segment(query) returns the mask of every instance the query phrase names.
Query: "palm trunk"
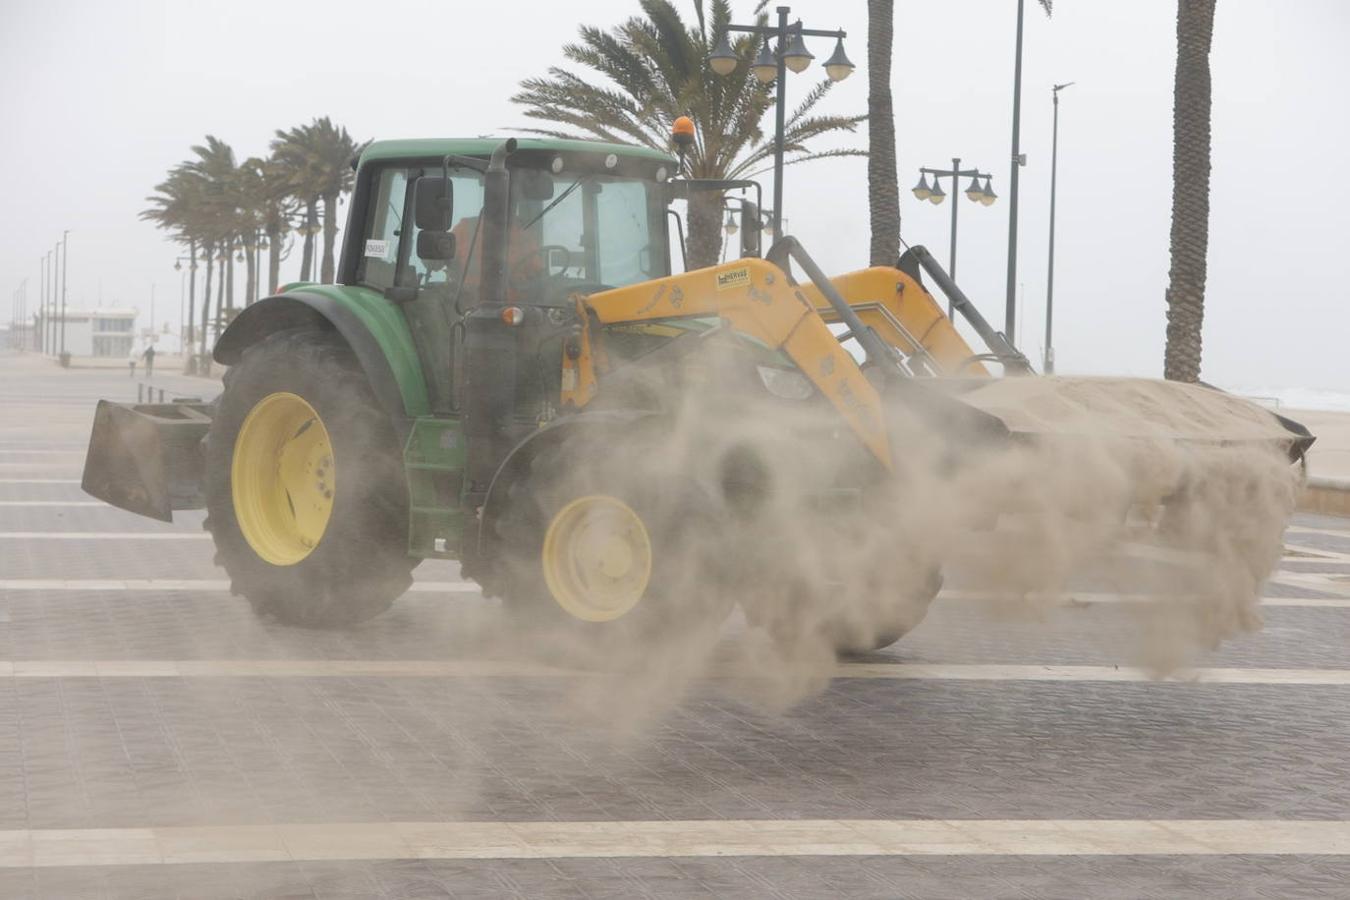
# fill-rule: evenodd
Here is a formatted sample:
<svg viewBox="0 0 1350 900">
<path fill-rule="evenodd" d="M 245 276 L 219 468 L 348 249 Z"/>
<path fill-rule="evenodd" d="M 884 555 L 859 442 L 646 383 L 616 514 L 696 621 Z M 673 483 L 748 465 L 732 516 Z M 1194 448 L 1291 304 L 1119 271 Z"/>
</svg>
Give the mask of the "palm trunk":
<svg viewBox="0 0 1350 900">
<path fill-rule="evenodd" d="M 234 276 L 235 272 L 234 257 L 236 249 L 235 243 L 232 239 L 227 245 L 225 277 L 226 299 L 227 303 L 225 307 L 226 317 L 225 321 L 231 318 L 235 307 L 235 289 Z"/>
<path fill-rule="evenodd" d="M 252 244 L 246 244 L 244 248 L 246 271 L 246 276 L 244 296 L 244 306 L 250 306 L 256 298 L 257 266 L 256 268 L 257 257 L 256 242 Z"/>
<path fill-rule="evenodd" d="M 323 252 L 321 274 L 321 282 L 326 283 L 334 283 L 335 279 L 334 249 L 337 232 L 337 217 L 338 193 L 334 192 L 323 196 L 324 213 L 323 222 Z"/>
<path fill-rule="evenodd" d="M 205 355 L 207 351 L 208 334 L 209 330 L 208 324 L 212 289 L 213 263 L 214 243 L 206 242 L 203 246 L 203 253 L 205 260 L 205 286 L 200 318 L 201 338 L 201 355 Z"/>
<path fill-rule="evenodd" d="M 1168 326 L 1163 375 L 1170 380 L 1197 382 L 1200 374 L 1208 240 L 1209 186 L 1211 163 L 1211 77 L 1208 59 L 1212 41 L 1215 0 L 1178 0 L 1177 51 L 1174 94 L 1173 188 L 1169 282 L 1166 294 Z"/>
<path fill-rule="evenodd" d="M 868 75 L 869 81 L 868 114 L 869 151 L 868 160 L 869 214 L 871 230 L 870 263 L 874 266 L 894 266 L 899 256 L 900 211 L 897 174 L 895 129 L 891 88 L 894 0 L 868 0 Z"/>
<path fill-rule="evenodd" d="M 722 215 L 723 195 L 719 192 L 710 192 L 693 193 L 688 202 L 688 238 L 686 267 L 690 270 L 714 265 L 718 262 L 722 241 Z"/>
<path fill-rule="evenodd" d="M 313 261 L 314 255 L 314 227 L 317 223 L 317 199 L 311 199 L 306 206 L 304 237 L 300 277 L 300 281 L 307 282 L 312 280 Z"/>
<path fill-rule="evenodd" d="M 187 308 L 188 320 L 186 324 L 186 332 L 184 336 L 184 356 L 190 356 L 192 343 L 194 339 L 195 305 L 195 290 L 197 263 L 196 244 L 195 240 L 189 240 L 189 298 Z"/>
<path fill-rule="evenodd" d="M 280 228 L 272 227 L 267 232 L 267 239 L 269 244 L 268 259 L 268 266 L 267 292 L 270 297 L 277 293 L 279 285 L 279 273 L 281 258 L 283 233 Z"/>
<path fill-rule="evenodd" d="M 219 331 L 219 325 L 222 320 L 225 307 L 226 275 L 226 258 L 228 254 L 226 245 L 222 245 L 221 258 L 219 262 L 218 280 L 215 313 L 212 322 Z"/>
</svg>

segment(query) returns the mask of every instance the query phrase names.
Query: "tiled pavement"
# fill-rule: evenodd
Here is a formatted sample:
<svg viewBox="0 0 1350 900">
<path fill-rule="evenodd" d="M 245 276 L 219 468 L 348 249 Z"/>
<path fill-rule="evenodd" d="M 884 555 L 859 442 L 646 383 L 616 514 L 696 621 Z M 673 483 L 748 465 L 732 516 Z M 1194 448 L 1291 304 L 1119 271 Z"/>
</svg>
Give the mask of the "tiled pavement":
<svg viewBox="0 0 1350 900">
<path fill-rule="evenodd" d="M 1350 821 L 1350 686 L 1139 682 L 838 678 L 820 694 L 784 712 L 767 711 L 724 682 L 700 681 L 645 720 L 602 680 L 511 674 L 484 677 L 116 675 L 29 676 L 0 666 L 0 897 L 1281 897 L 1350 895 L 1350 845 L 1330 854 L 1274 840 L 1247 850 L 1132 854 L 1128 843 L 1102 854 L 988 844 L 976 852 L 823 854 L 781 848 L 762 836 L 764 855 L 644 857 L 628 823 L 675 821 L 953 820 L 977 831 L 1000 820 L 1222 820 L 1240 822 Z M 36 481 L 77 478 L 93 397 L 135 397 L 131 381 L 108 372 L 59 371 L 30 359 L 0 356 L 0 535 L 0 558 L 0 662 L 519 659 L 493 605 L 472 594 L 410 593 L 383 617 L 344 632 L 300 631 L 260 621 L 222 590 L 45 590 L 21 586 L 28 579 L 220 579 L 208 540 L 140 539 L 137 534 L 199 534 L 200 513 L 166 526 L 96 506 L 20 506 L 7 503 L 87 501 L 75 484 Z M 407 858 L 334 832 L 320 860 L 294 849 L 268 863 L 218 839 L 219 862 L 142 863 L 126 849 L 144 829 L 239 826 L 250 836 L 270 826 L 386 827 L 399 823 L 584 823 L 629 852 L 598 857 L 563 847 L 550 858 Z M 1265 595 L 1293 605 L 1267 605 L 1264 631 L 1226 643 L 1199 664 L 1242 669 L 1350 669 L 1350 533 L 1343 520 L 1300 516 L 1287 536 L 1288 556 Z M 978 602 L 943 601 L 919 630 L 869 663 L 1109 666 L 1128 662 L 1131 611 L 1125 603 L 1086 603 L 1052 610 L 1041 620 L 992 616 Z M 30 869 L 17 849 L 37 840 L 70 848 Z M 454 564 L 419 567 L 421 582 L 456 582 Z M 169 392 L 202 394 L 204 382 L 160 374 Z M 72 540 L 34 536 L 74 532 L 118 535 Z"/>
</svg>

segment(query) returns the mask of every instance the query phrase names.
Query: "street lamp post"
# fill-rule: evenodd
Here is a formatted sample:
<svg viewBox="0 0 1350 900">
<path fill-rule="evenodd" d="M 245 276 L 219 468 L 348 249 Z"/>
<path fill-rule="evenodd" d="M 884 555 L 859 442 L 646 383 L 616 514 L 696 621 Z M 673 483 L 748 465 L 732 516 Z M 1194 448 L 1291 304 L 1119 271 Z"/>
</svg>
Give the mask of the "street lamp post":
<svg viewBox="0 0 1350 900">
<path fill-rule="evenodd" d="M 56 357 L 58 319 L 57 314 L 57 292 L 59 285 L 60 240 L 48 254 L 51 259 L 51 270 L 48 281 L 51 285 L 51 316 L 49 346 L 49 355 Z"/>
<path fill-rule="evenodd" d="M 1053 117 L 1052 140 L 1052 174 L 1050 200 L 1047 289 L 1045 335 L 1044 374 L 1054 374 L 1054 356 L 1052 339 L 1055 232 L 1057 169 L 1058 95 L 1059 91 L 1076 82 L 1063 83 L 1052 86 Z"/>
<path fill-rule="evenodd" d="M 952 194 L 959 194 L 959 178 L 968 177 L 973 180 L 965 193 L 969 200 L 990 207 L 998 198 L 990 186 L 991 174 L 974 169 L 963 170 L 960 166 L 960 158 L 953 158 L 951 169 L 920 168 L 921 179 L 912 191 L 919 200 L 927 200 L 935 205 L 941 204 L 946 197 L 940 183 L 940 178 L 949 176 L 952 180 Z M 958 204 L 954 197 L 952 207 L 948 274 L 954 281 L 956 276 Z M 927 175 L 933 175 L 933 186 L 928 187 Z M 953 313 L 952 305 L 949 300 L 948 319 Z M 984 178 L 984 186 L 980 185 L 980 178 Z"/>
<path fill-rule="evenodd" d="M 174 270 L 182 272 L 185 260 L 189 264 L 188 271 L 182 274 L 188 281 L 186 300 L 187 306 L 185 315 L 180 309 L 180 330 L 184 330 L 184 340 L 185 346 L 191 344 L 194 338 L 195 312 L 195 282 L 198 265 L 195 245 L 190 250 L 190 256 L 176 256 Z"/>
<path fill-rule="evenodd" d="M 61 316 L 60 339 L 60 352 L 59 361 L 62 366 L 69 366 L 69 357 L 66 350 L 65 334 L 66 330 L 66 323 L 68 276 L 68 238 L 69 230 L 63 231 L 61 261 L 62 265 L 61 280 L 61 301 L 60 312 Z"/>
<path fill-rule="evenodd" d="M 730 75 L 741 60 L 731 47 L 727 32 L 750 34 L 761 42 L 761 50 L 751 66 L 752 72 L 762 84 L 776 83 L 773 215 L 772 226 L 775 234 L 781 235 L 783 200 L 784 139 L 786 118 L 785 85 L 787 69 L 801 74 L 815 57 L 805 48 L 804 37 L 835 37 L 836 45 L 833 54 L 823 65 L 828 76 L 834 82 L 845 80 L 855 67 L 845 55 L 842 42 L 847 35 L 843 30 L 829 31 L 805 29 L 800 20 L 789 25 L 790 6 L 777 6 L 777 25 L 728 25 L 717 46 L 709 56 L 710 67 L 720 76 Z M 770 49 L 770 39 L 774 41 L 774 50 Z"/>
<path fill-rule="evenodd" d="M 1014 342 L 1016 311 L 1016 260 L 1018 221 L 1019 169 L 1026 161 L 1020 150 L 1020 101 L 1022 66 L 1023 26 L 1024 0 L 1018 0 L 1017 11 L 1014 84 L 1011 163 L 1009 185 L 1009 204 L 1010 208 L 1007 265 L 1005 335 L 1010 342 Z"/>
<path fill-rule="evenodd" d="M 46 332 L 49 315 L 47 308 L 47 272 L 46 255 L 39 256 L 40 270 L 40 292 L 39 315 L 38 340 L 40 354 L 45 354 L 47 350 Z"/>
</svg>

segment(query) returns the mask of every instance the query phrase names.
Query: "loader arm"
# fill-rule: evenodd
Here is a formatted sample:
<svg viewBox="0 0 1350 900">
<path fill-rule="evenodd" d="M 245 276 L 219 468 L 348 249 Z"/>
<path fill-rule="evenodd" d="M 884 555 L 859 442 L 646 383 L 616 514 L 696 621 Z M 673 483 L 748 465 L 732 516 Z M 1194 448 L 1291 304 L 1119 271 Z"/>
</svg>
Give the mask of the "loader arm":
<svg viewBox="0 0 1350 900">
<path fill-rule="evenodd" d="M 911 370 L 920 375 L 989 375 L 976 353 L 958 332 L 937 301 L 911 276 L 893 267 L 874 267 L 831 278 L 830 282 L 864 322 L 904 355 Z M 800 286 L 803 293 L 827 323 L 838 322 L 839 318 L 829 301 L 815 284 L 806 283 Z"/>
<path fill-rule="evenodd" d="M 888 469 L 893 462 L 879 393 L 829 327 L 802 286 L 792 284 L 781 269 L 766 260 L 749 258 L 598 293 L 577 300 L 583 324 L 576 358 L 564 355 L 563 402 L 583 407 L 596 392 L 597 376 L 607 371 L 600 334 L 591 326 L 688 317 L 719 316 L 737 330 L 786 353 L 843 417 L 869 451 Z"/>
</svg>

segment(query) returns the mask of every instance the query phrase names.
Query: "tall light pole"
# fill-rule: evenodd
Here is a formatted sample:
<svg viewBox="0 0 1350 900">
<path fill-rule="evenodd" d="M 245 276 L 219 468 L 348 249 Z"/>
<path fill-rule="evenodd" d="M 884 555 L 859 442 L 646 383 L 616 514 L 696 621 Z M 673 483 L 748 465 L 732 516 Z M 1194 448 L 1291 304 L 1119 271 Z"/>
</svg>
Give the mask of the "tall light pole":
<svg viewBox="0 0 1350 900">
<path fill-rule="evenodd" d="M 48 344 L 50 356 L 55 357 L 56 351 L 57 327 L 58 327 L 56 314 L 57 302 L 57 290 L 59 278 L 59 268 L 60 242 L 58 241 L 52 250 L 47 254 L 51 259 L 51 271 L 49 275 L 49 283 L 51 287 L 51 298 L 50 302 L 51 312 L 50 332 Z"/>
<path fill-rule="evenodd" d="M 187 306 L 185 318 L 180 311 L 180 325 L 186 322 L 184 334 L 184 346 L 188 347 L 193 343 L 195 332 L 195 282 L 198 265 L 196 254 L 195 244 L 190 246 L 190 256 L 180 256 L 175 259 L 174 270 L 183 271 L 183 261 L 189 262 L 188 271 L 183 273 L 189 280 L 187 295 Z M 194 371 L 191 360 L 192 353 L 188 350 L 184 350 L 185 354 L 188 358 L 188 373 Z"/>
<path fill-rule="evenodd" d="M 750 68 L 761 84 L 776 83 L 773 215 L 772 225 L 774 233 L 781 236 L 783 200 L 784 138 L 786 118 L 785 88 L 786 70 L 802 73 L 815 57 L 805 47 L 803 37 L 834 37 L 837 42 L 833 54 L 823 65 L 828 76 L 834 82 L 845 80 L 855 67 L 845 55 L 842 42 L 847 35 L 843 30 L 829 31 L 805 29 L 800 20 L 789 25 L 790 6 L 778 6 L 776 26 L 749 26 L 729 24 L 716 47 L 709 56 L 709 65 L 717 75 L 726 76 L 735 70 L 740 59 L 730 45 L 727 34 L 731 32 L 751 34 L 762 42 L 760 51 Z M 774 40 L 774 49 L 770 50 L 770 39 Z"/>
<path fill-rule="evenodd" d="M 187 301 L 186 292 L 187 272 L 180 273 L 180 323 L 179 327 L 180 337 L 180 349 L 186 342 L 186 307 Z"/>
<path fill-rule="evenodd" d="M 66 324 L 68 277 L 68 238 L 69 230 L 63 231 L 61 261 L 62 265 L 61 276 L 61 304 L 60 309 L 61 317 L 59 361 L 62 366 L 69 366 L 69 357 L 66 350 L 65 336 L 66 332 Z"/>
<path fill-rule="evenodd" d="M 1017 245 L 1019 169 L 1026 161 L 1020 151 L 1020 104 L 1022 57 L 1024 0 L 1018 0 L 1017 7 L 1013 110 L 1011 162 L 1009 185 L 1010 214 L 1008 244 L 1005 325 L 1005 335 L 1010 342 L 1014 342 L 1016 311 L 1016 255 Z"/>
<path fill-rule="evenodd" d="M 1050 200 L 1048 264 L 1045 335 L 1044 374 L 1054 374 L 1054 356 L 1052 339 L 1054 263 L 1057 166 L 1058 96 L 1059 91 L 1075 83 L 1070 82 L 1052 86 L 1053 118 L 1052 141 L 1052 174 Z"/>
<path fill-rule="evenodd" d="M 39 318 L 40 324 L 38 329 L 39 349 L 39 354 L 45 354 L 47 350 L 46 332 L 49 315 L 47 308 L 47 271 L 46 258 L 43 254 L 39 257 L 40 269 L 40 289 Z"/>
</svg>

